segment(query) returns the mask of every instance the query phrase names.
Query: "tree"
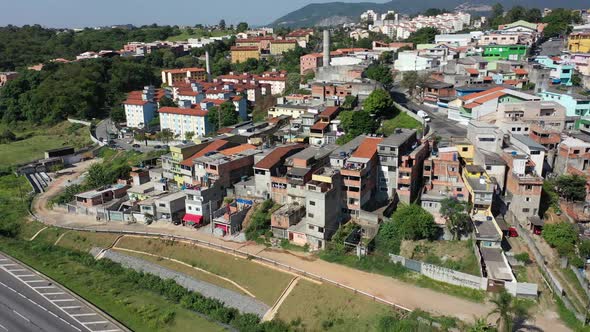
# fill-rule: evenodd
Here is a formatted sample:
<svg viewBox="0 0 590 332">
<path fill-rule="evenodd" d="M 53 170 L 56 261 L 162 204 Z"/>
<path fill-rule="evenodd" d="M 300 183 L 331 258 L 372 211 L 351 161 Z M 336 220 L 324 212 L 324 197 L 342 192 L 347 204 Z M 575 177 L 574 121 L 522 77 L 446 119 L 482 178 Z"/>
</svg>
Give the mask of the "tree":
<svg viewBox="0 0 590 332">
<path fill-rule="evenodd" d="M 191 131 L 187 132 L 185 132 L 184 139 L 188 141 L 192 140 L 192 139 L 195 135 L 195 133 Z"/>
<path fill-rule="evenodd" d="M 500 3 L 495 3 L 492 7 L 492 13 L 491 18 L 494 19 L 492 18 L 502 17 L 504 14 L 504 9 L 502 4 Z"/>
<path fill-rule="evenodd" d="M 376 249 L 385 254 L 394 253 L 399 253 L 400 249 L 401 242 L 398 230 L 398 226 L 393 221 L 389 220 L 383 222 L 379 229 L 378 233 L 375 240 Z"/>
<path fill-rule="evenodd" d="M 470 218 L 468 213 L 469 209 L 469 203 L 465 202 L 461 202 L 454 198 L 446 198 L 441 201 L 440 213 L 446 221 L 447 227 L 453 236 L 453 239 L 456 240 L 460 239 L 460 235 L 466 233 L 470 228 Z"/>
<path fill-rule="evenodd" d="M 578 250 L 581 257 L 584 259 L 590 258 L 590 240 L 582 240 L 578 246 Z"/>
<path fill-rule="evenodd" d="M 414 32 L 409 35 L 408 39 L 406 40 L 415 44 L 426 44 L 433 43 L 435 40 L 435 35 L 440 34 L 439 30 L 433 27 L 424 27 L 426 28 L 421 28 Z"/>
<path fill-rule="evenodd" d="M 165 129 L 164 129 L 157 134 L 157 136 L 162 142 L 167 143 L 174 138 L 175 134 L 169 129 L 167 128 Z"/>
<path fill-rule="evenodd" d="M 366 69 L 366 74 L 368 78 L 375 80 L 383 84 L 384 88 L 388 90 L 390 89 L 394 81 L 393 75 L 391 70 L 388 66 L 381 64 L 373 64 Z"/>
<path fill-rule="evenodd" d="M 356 106 L 357 102 L 357 96 L 347 95 L 344 100 L 342 104 L 341 103 L 341 108 L 347 110 L 351 110 Z"/>
<path fill-rule="evenodd" d="M 115 123 L 119 123 L 127 121 L 126 120 L 126 118 L 125 111 L 122 105 L 118 105 L 114 107 L 113 107 L 110 112 L 110 117 Z"/>
<path fill-rule="evenodd" d="M 378 117 L 385 115 L 393 110 L 393 100 L 388 92 L 382 89 L 378 89 L 373 91 L 363 103 L 363 109 L 369 112 L 373 115 Z"/>
<path fill-rule="evenodd" d="M 298 73 L 288 73 L 286 82 L 285 95 L 289 95 L 295 93 L 299 90 L 299 86 L 301 81 L 301 75 Z"/>
<path fill-rule="evenodd" d="M 524 19 L 529 22 L 533 23 L 537 23 L 542 21 L 542 13 L 540 9 L 538 8 L 530 8 L 526 14 Z"/>
<path fill-rule="evenodd" d="M 433 8 L 429 8 L 422 14 L 425 16 L 435 16 L 440 15 L 446 13 L 450 12 L 449 11 L 445 9 Z"/>
<path fill-rule="evenodd" d="M 178 106 L 174 100 L 168 97 L 165 96 L 161 98 L 159 102 L 159 107 L 178 107 Z"/>
<path fill-rule="evenodd" d="M 586 181 L 585 177 L 575 174 L 571 175 L 563 175 L 558 177 L 555 182 L 556 191 L 560 197 L 565 199 L 568 201 L 583 201 L 586 196 Z"/>
<path fill-rule="evenodd" d="M 477 318 L 473 324 L 465 331 L 470 332 L 491 332 L 496 331 L 495 329 L 491 328 L 489 323 L 488 325 L 488 323 L 486 318 Z"/>
<path fill-rule="evenodd" d="M 388 51 L 382 52 L 379 58 L 379 61 L 384 64 L 393 64 L 395 59 L 395 56 L 394 52 Z"/>
<path fill-rule="evenodd" d="M 391 218 L 393 222 L 397 225 L 401 238 L 408 240 L 416 240 L 427 239 L 432 240 L 436 237 L 438 229 L 434 221 L 434 217 L 420 206 L 415 204 L 411 204 L 409 205 L 403 205 L 395 211 Z"/>
<path fill-rule="evenodd" d="M 98 163 L 93 163 L 88 170 L 88 174 L 86 178 L 86 183 L 88 187 L 93 188 L 98 188 L 112 183 L 111 178 L 110 179 L 107 169 L 103 165 Z"/>
<path fill-rule="evenodd" d="M 578 235 L 573 225 L 567 222 L 562 222 L 554 224 L 546 224 L 543 229 L 542 234 L 543 238 L 547 241 L 548 244 L 557 249 L 558 253 L 563 256 L 566 256 L 570 254 L 574 251 L 574 246 L 578 239 Z"/>
<path fill-rule="evenodd" d="M 572 29 L 571 25 L 581 23 L 581 18 L 579 13 L 575 13 L 569 9 L 557 8 L 558 9 L 553 9 L 551 13 L 550 13 L 542 19 L 542 23 L 547 23 L 548 25 L 543 32 L 545 37 L 549 38 L 564 35 L 570 33 Z"/>
<path fill-rule="evenodd" d="M 226 21 L 223 19 L 221 19 L 218 25 L 219 29 L 224 30 L 226 29 Z"/>
<path fill-rule="evenodd" d="M 249 27 L 247 22 L 239 22 L 236 28 L 237 33 L 238 32 L 243 32 L 247 31 Z"/>
<path fill-rule="evenodd" d="M 571 79 L 572 85 L 578 87 L 582 85 L 582 80 L 578 74 L 573 74 Z"/>
<path fill-rule="evenodd" d="M 516 321 L 526 319 L 529 315 L 527 310 L 523 303 L 514 298 L 503 288 L 500 293 L 497 294 L 495 298 L 491 300 L 495 307 L 490 313 L 489 315 L 498 315 L 497 324 L 499 332 L 509 332 L 513 331 L 513 328 Z"/>
</svg>

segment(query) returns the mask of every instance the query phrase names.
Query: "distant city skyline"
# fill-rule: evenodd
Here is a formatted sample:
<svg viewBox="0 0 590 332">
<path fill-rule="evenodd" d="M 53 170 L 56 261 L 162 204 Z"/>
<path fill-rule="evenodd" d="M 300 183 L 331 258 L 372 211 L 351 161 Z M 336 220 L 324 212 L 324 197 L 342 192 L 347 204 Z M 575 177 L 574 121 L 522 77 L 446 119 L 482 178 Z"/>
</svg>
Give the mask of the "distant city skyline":
<svg viewBox="0 0 590 332">
<path fill-rule="evenodd" d="M 279 17 L 310 3 L 329 2 L 331 0 L 293 0 L 287 1 L 265 0 L 252 0 L 246 1 L 240 0 L 208 1 L 205 7 L 202 1 L 188 0 L 169 0 L 164 2 L 153 0 L 114 0 L 92 1 L 68 0 L 26 0 L 24 1 L 5 1 L 0 12 L 0 25 L 4 26 L 10 24 L 16 25 L 37 24 L 49 27 L 64 27 L 69 28 L 103 26 L 122 24 L 144 25 L 155 23 L 163 25 L 178 25 L 217 24 L 221 19 L 225 19 L 228 25 L 244 21 L 252 25 L 262 25 L 270 23 Z M 361 2 L 358 0 L 338 0 L 345 2 Z"/>
</svg>

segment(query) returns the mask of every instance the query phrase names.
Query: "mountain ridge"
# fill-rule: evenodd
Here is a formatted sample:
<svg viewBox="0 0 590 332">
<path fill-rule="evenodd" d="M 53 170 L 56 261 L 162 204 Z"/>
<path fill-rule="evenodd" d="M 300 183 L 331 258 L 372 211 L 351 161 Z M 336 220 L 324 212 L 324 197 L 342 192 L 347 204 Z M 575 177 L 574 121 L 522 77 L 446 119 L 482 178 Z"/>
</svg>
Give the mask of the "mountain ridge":
<svg viewBox="0 0 590 332">
<path fill-rule="evenodd" d="M 321 22 L 330 22 L 330 18 L 337 17 L 341 20 L 346 17 L 352 21 L 358 21 L 360 14 L 365 11 L 372 9 L 379 13 L 383 13 L 389 10 L 393 10 L 405 14 L 415 14 L 423 12 L 429 8 L 438 8 L 452 10 L 461 5 L 463 8 L 471 6 L 476 7 L 480 7 L 486 5 L 490 6 L 497 2 L 502 4 L 506 10 L 517 5 L 529 8 L 536 7 L 541 9 L 546 8 L 554 8 L 555 1 L 551 0 L 495 0 L 491 4 L 489 0 L 472 0 L 468 1 L 462 0 L 423 0 L 418 2 L 414 2 L 406 0 L 394 0 L 384 3 L 363 2 L 351 3 L 339 2 L 317 3 L 311 3 L 299 9 L 289 13 L 275 20 L 270 25 L 276 27 L 308 27 L 319 26 Z M 568 8 L 588 8 L 590 5 L 586 0 L 564 0 L 559 2 L 559 7 Z"/>
</svg>

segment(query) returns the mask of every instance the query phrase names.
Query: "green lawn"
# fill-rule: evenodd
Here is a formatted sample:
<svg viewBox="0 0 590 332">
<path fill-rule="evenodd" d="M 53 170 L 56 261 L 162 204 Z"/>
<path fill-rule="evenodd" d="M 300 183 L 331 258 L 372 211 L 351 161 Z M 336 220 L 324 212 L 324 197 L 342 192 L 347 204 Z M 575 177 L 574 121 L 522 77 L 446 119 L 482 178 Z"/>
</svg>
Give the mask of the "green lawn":
<svg viewBox="0 0 590 332">
<path fill-rule="evenodd" d="M 297 321 L 304 330 L 313 331 L 327 330 L 334 331 L 375 331 L 377 327 L 378 317 L 391 314 L 393 310 L 389 306 L 375 302 L 369 298 L 329 284 L 318 284 L 301 279 L 280 307 L 276 317 L 285 321 Z"/>
<path fill-rule="evenodd" d="M 0 233 L 9 232 L 17 233 L 23 222 L 28 214 L 28 210 L 27 210 L 29 202 L 27 195 L 32 189 L 26 178 L 22 176 L 18 177 L 12 174 L 0 175 Z"/>
<path fill-rule="evenodd" d="M 174 36 L 168 38 L 168 41 L 185 41 L 190 38 L 214 37 L 219 37 L 229 35 L 234 33 L 234 31 L 228 30 L 216 30 L 211 32 L 200 29 L 192 28 L 192 33 L 188 33 L 187 29 L 182 29 L 182 34 Z"/>
<path fill-rule="evenodd" d="M 124 237 L 118 243 L 116 247 L 130 249 L 175 259 L 234 281 L 252 293 L 260 300 L 268 305 L 273 305 L 290 281 L 292 276 L 251 261 L 220 252 L 182 243 L 152 238 Z"/>
<path fill-rule="evenodd" d="M 383 121 L 382 125 L 380 129 L 380 132 L 387 136 L 393 134 L 396 128 L 418 129 L 421 130 L 422 128 L 422 124 L 404 112 L 400 112 L 398 115 L 393 118 Z"/>
<path fill-rule="evenodd" d="M 65 146 L 72 146 L 76 148 L 80 148 L 91 144 L 89 128 L 79 125 L 75 125 L 68 122 L 64 122 L 52 127 L 40 126 L 35 127 L 31 125 L 27 128 L 15 127 L 17 128 L 10 128 L 16 135 L 18 140 L 7 144 L 0 144 L 0 167 L 23 163 L 37 159 L 42 158 L 44 151 Z"/>
<path fill-rule="evenodd" d="M 84 252 L 88 252 L 94 247 L 106 248 L 112 245 L 118 236 L 117 234 L 104 233 L 82 232 L 72 231 L 68 231 L 60 240 L 57 245 L 67 248 Z"/>
</svg>

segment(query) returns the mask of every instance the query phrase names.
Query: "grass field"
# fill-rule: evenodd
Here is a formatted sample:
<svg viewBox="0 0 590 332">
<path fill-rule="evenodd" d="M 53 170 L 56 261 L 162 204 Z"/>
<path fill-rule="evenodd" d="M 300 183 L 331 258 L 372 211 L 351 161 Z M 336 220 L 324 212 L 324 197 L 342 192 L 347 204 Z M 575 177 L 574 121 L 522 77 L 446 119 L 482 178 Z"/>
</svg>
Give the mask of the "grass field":
<svg viewBox="0 0 590 332">
<path fill-rule="evenodd" d="M 156 239 L 133 237 L 124 237 L 118 242 L 117 247 L 146 252 L 175 259 L 224 277 L 234 281 L 252 293 L 260 300 L 268 305 L 273 305 L 292 278 L 291 275 L 274 270 L 248 260 L 223 253 L 183 243 Z"/>
<path fill-rule="evenodd" d="M 49 149 L 58 148 L 64 146 L 72 146 L 76 148 L 80 148 L 91 144 L 89 128 L 79 125 L 72 124 L 68 122 L 64 122 L 52 127 L 40 126 L 36 127 L 18 128 L 10 128 L 16 135 L 19 140 L 6 144 L 0 144 L 0 166 L 8 166 L 23 163 L 43 157 L 43 152 Z"/>
<path fill-rule="evenodd" d="M 333 331 L 376 331 L 377 317 L 393 312 L 390 307 L 373 301 L 368 298 L 337 287 L 329 284 L 323 284 L 319 285 L 306 280 L 301 279 L 283 303 L 276 316 L 285 321 L 291 321 L 300 322 L 300 326 L 305 330 L 312 331 L 328 330 Z"/>
<path fill-rule="evenodd" d="M 380 129 L 380 132 L 386 135 L 390 135 L 393 134 L 396 128 L 419 129 L 421 130 L 422 124 L 418 121 L 408 115 L 404 112 L 400 112 L 398 115 L 393 118 L 383 121 L 382 125 Z"/>
<path fill-rule="evenodd" d="M 168 38 L 168 41 L 185 41 L 190 38 L 214 37 L 219 37 L 229 35 L 234 33 L 234 31 L 228 30 L 217 30 L 209 32 L 201 29 L 192 28 L 192 33 L 186 29 L 182 29 L 182 34 L 178 35 Z"/>
<path fill-rule="evenodd" d="M 448 268 L 473 275 L 480 276 L 480 267 L 470 242 L 468 241 L 403 241 L 401 247 L 400 255 L 405 257 Z"/>
<path fill-rule="evenodd" d="M 180 272 L 195 278 L 195 279 L 210 283 L 226 289 L 234 291 L 244 295 L 248 295 L 233 284 L 227 281 L 215 276 L 195 269 L 176 262 L 148 255 L 126 251 L 124 250 L 114 249 L 123 254 L 136 257 L 169 269 Z"/>
<path fill-rule="evenodd" d="M 84 252 L 88 252 L 94 247 L 106 248 L 113 244 L 118 236 L 117 234 L 101 233 L 68 231 L 59 241 L 57 245 L 67 248 L 75 250 Z"/>
</svg>

